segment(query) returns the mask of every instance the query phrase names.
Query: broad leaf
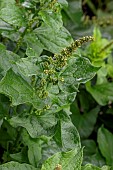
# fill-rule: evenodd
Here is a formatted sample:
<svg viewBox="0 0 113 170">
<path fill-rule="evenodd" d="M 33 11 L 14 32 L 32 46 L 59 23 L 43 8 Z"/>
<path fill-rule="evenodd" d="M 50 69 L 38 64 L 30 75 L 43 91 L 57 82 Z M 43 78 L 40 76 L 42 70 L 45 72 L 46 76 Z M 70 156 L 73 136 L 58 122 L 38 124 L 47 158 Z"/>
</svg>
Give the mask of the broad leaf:
<svg viewBox="0 0 113 170">
<path fill-rule="evenodd" d="M 65 0 L 58 0 L 59 3 L 64 7 L 68 7 L 68 2 Z"/>
<path fill-rule="evenodd" d="M 48 129 L 53 127 L 54 125 L 55 127 L 56 121 L 55 116 L 54 114 L 50 114 L 50 115 L 46 113 L 46 114 L 38 116 L 34 115 L 26 116 L 21 117 L 19 116 L 14 117 L 9 120 L 11 125 L 15 127 L 16 127 L 20 126 L 25 128 L 28 132 L 32 138 L 37 138 L 37 137 L 48 133 L 47 132 Z"/>
<path fill-rule="evenodd" d="M 29 163 L 29 161 L 27 155 L 27 148 L 25 147 L 23 147 L 21 151 L 17 153 L 11 154 L 10 155 L 10 159 L 11 157 L 13 161 L 16 161 L 20 163 Z"/>
<path fill-rule="evenodd" d="M 30 164 L 34 166 L 34 167 L 38 167 L 39 162 L 42 156 L 41 151 L 42 153 L 41 149 L 42 150 L 41 148 L 41 144 L 39 139 L 34 139 L 30 137 L 28 133 L 24 130 L 23 129 L 21 136 L 22 136 L 22 140 L 25 146 L 28 146 L 28 157 Z"/>
<path fill-rule="evenodd" d="M 56 125 L 56 130 L 54 138 L 57 144 L 61 147 L 63 151 L 67 151 L 71 149 L 78 148 L 80 148 L 80 140 L 79 135 L 77 131 L 75 126 L 74 126 L 69 118 L 67 118 L 67 117 L 63 111 L 60 111 L 62 112 L 57 114 L 60 115 L 60 114 L 64 116 L 61 118 L 60 116 L 59 120 L 60 119 L 57 126 Z"/>
<path fill-rule="evenodd" d="M 20 26 L 24 26 L 26 25 L 26 21 L 25 12 L 23 8 L 16 4 L 15 0 L 9 0 L 7 1 L 1 0 L 0 13 L 0 18 L 4 21 L 12 25 L 22 27 Z"/>
<path fill-rule="evenodd" d="M 16 106 L 20 104 L 27 103 L 28 103 L 32 104 L 35 108 L 40 109 L 41 109 L 49 102 L 48 99 L 42 101 L 35 92 L 33 88 L 19 75 L 14 72 L 10 69 L 9 71 L 8 69 L 6 76 L 1 80 L 0 85 L 0 93 L 2 93 L 9 97 L 11 99 L 12 103 L 12 105 Z"/>
<path fill-rule="evenodd" d="M 78 91 L 78 87 L 80 83 L 84 83 L 91 79 L 95 74 L 98 69 L 98 68 L 92 66 L 89 60 L 85 58 L 79 56 L 79 57 L 72 56 L 69 60 L 67 66 L 64 67 L 59 74 L 59 78 L 62 77 L 64 78 L 64 82 L 60 81 L 58 83 L 59 88 L 63 92 L 58 95 L 60 101 L 62 101 L 62 103 L 68 103 L 68 104 L 73 102 L 75 98 L 76 94 Z M 65 99 L 64 97 L 65 95 Z M 64 102 L 63 100 L 64 98 Z"/>
<path fill-rule="evenodd" d="M 7 73 L 5 77 L 1 80 L 0 85 L 0 93 L 2 93 L 8 96 L 12 99 L 12 104 L 14 105 L 18 105 L 22 103 L 27 103 L 25 102 L 31 103 L 31 102 L 33 99 L 34 94 L 33 90 L 29 84 L 23 79 L 18 75 L 17 75 L 10 69 Z"/>
<path fill-rule="evenodd" d="M 99 68 L 95 67 L 92 66 L 90 62 L 87 58 L 85 58 L 78 56 L 72 56 L 69 61 L 67 66 L 61 71 L 60 76 L 62 76 L 67 79 L 66 83 L 69 83 L 69 81 L 72 76 L 72 74 L 75 80 L 75 85 L 78 83 L 78 84 L 82 83 L 86 83 L 89 80 L 94 76 L 96 72 Z M 70 83 L 74 83 L 74 81 L 72 82 Z"/>
<path fill-rule="evenodd" d="M 63 170 L 73 170 L 78 169 L 76 170 L 81 170 L 82 156 L 82 149 L 78 151 L 79 150 L 75 149 L 73 150 L 72 150 L 68 152 L 61 152 L 57 153 L 51 157 L 47 159 L 43 165 L 42 166 L 41 170 L 55 170 L 55 168 L 59 165 L 57 164 L 61 165 L 62 169 Z"/>
<path fill-rule="evenodd" d="M 84 150 L 83 154 L 84 153 L 83 161 L 83 165 L 85 165 L 89 163 L 91 163 L 91 164 L 96 166 L 101 167 L 106 164 L 105 160 L 100 153 L 97 147 L 95 142 L 93 140 L 89 140 L 87 139 L 82 141 L 82 146 L 85 146 L 83 152 Z"/>
<path fill-rule="evenodd" d="M 25 43 L 27 44 L 26 55 L 31 57 L 34 56 L 39 57 L 42 52 L 44 47 L 43 44 L 42 45 L 40 41 L 37 36 L 37 35 L 32 32 L 29 32 L 25 34 L 24 39 Z"/>
<path fill-rule="evenodd" d="M 86 30 L 86 27 L 84 27 L 83 23 L 81 19 L 81 18 L 83 15 L 83 10 L 81 9 L 82 3 L 82 1 L 80 0 L 71 0 L 69 1 L 68 2 L 68 8 L 65 8 L 63 12 L 63 18 L 64 24 L 68 30 L 69 30 L 72 35 L 72 36 L 76 38 L 81 36 L 82 35 L 84 36 L 85 35 L 90 31 L 91 35 L 92 34 L 92 30 L 90 30 L 89 31 L 90 27 L 89 26 Z"/>
<path fill-rule="evenodd" d="M 0 95 L 0 126 L 2 124 L 3 120 L 2 118 L 8 114 L 10 105 L 9 99 L 5 96 L 1 94 Z"/>
<path fill-rule="evenodd" d="M 55 14 L 50 12 L 46 12 L 42 11 L 41 13 L 40 11 L 40 14 L 43 20 L 44 21 L 40 27 L 35 29 L 33 32 L 36 36 L 37 35 L 38 40 L 40 43 L 44 48 L 44 49 L 53 53 L 58 53 L 64 48 L 70 45 L 73 41 L 70 34 L 63 26 L 60 14 L 58 15 Z"/>
<path fill-rule="evenodd" d="M 0 31 L 2 34 L 2 31 L 12 31 L 14 29 L 10 26 L 11 25 L 5 22 L 1 19 L 0 20 Z"/>
<path fill-rule="evenodd" d="M 98 136 L 97 140 L 99 145 L 99 148 L 102 154 L 105 158 L 108 165 L 112 165 L 113 167 L 113 134 L 106 129 L 102 126 L 98 131 Z"/>
<path fill-rule="evenodd" d="M 6 47 L 4 45 L 0 44 L 0 52 L 1 50 L 0 59 L 0 68 L 2 69 L 2 73 L 4 76 L 4 73 L 7 73 L 5 72 L 11 68 L 13 68 L 13 70 L 17 71 L 16 65 L 15 62 L 19 60 L 20 57 L 16 54 L 10 51 L 6 50 Z"/>
<path fill-rule="evenodd" d="M 39 70 L 38 66 L 36 66 L 36 63 L 35 58 L 33 62 L 33 58 L 30 58 L 28 57 L 26 58 L 22 58 L 16 62 L 16 66 L 18 67 L 19 72 L 25 76 L 29 77 L 30 76 L 39 74 L 38 70 Z"/>
<path fill-rule="evenodd" d="M 6 163 L 2 165 L 0 165 L 0 170 L 36 170 L 38 169 L 33 167 L 33 166 L 26 164 L 22 163 L 24 164 L 21 164 L 17 162 L 12 161 L 7 163 Z"/>
<path fill-rule="evenodd" d="M 4 122 L 2 123 L 2 127 L 0 128 L 0 145 L 1 145 L 1 148 L 7 148 L 7 145 L 9 142 L 13 142 L 16 136 L 16 133 L 12 133 L 13 132 L 12 129 L 10 129 L 10 126 L 8 128 L 4 125 Z M 10 130 L 9 132 L 7 132 L 8 130 Z M 10 136 L 10 134 L 12 135 Z M 7 131 L 6 130 L 7 130 Z M 10 132 L 10 133 L 9 133 Z M 11 134 L 12 133 L 12 134 Z M 12 137 L 13 136 L 13 137 Z"/>
<path fill-rule="evenodd" d="M 81 138 L 86 138 L 92 133 L 94 126 L 95 125 L 99 110 L 100 110 L 98 106 L 97 107 L 93 109 L 88 112 L 81 114 L 80 113 L 79 109 L 78 111 L 76 107 L 78 107 L 75 102 L 71 105 L 72 116 L 71 114 L 71 116 L 73 124 L 76 126 L 78 131 L 79 131 Z"/>
<path fill-rule="evenodd" d="M 90 82 L 88 82 L 87 84 L 86 82 L 86 87 L 87 91 L 91 94 L 98 103 L 103 106 L 107 104 L 109 101 L 113 101 L 113 83 L 111 82 L 112 83 L 107 82 L 109 83 L 100 84 L 93 86 L 90 85 Z"/>
<path fill-rule="evenodd" d="M 82 5 L 80 0 L 73 0 L 75 1 L 71 0 L 73 1 L 69 1 L 69 6 L 66 10 L 65 8 L 65 11 L 68 16 L 70 20 L 70 21 L 67 22 L 71 22 L 73 23 L 69 23 L 74 26 L 74 23 L 76 27 L 77 26 L 81 23 L 81 18 L 83 14 L 82 15 L 83 12 L 81 8 Z"/>
</svg>

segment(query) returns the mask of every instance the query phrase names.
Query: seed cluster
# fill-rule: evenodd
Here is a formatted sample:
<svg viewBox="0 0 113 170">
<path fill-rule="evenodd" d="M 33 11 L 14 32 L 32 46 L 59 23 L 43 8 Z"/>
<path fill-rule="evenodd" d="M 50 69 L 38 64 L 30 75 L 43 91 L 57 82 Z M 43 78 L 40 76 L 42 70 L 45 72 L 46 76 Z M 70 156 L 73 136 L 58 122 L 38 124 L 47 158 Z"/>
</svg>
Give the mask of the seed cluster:
<svg viewBox="0 0 113 170">
<path fill-rule="evenodd" d="M 101 19 L 94 16 L 94 18 L 93 16 L 91 20 L 89 16 L 86 16 L 83 21 L 84 23 L 84 25 L 93 24 L 91 23 L 98 25 L 102 27 L 107 27 L 105 26 L 113 25 L 113 17 L 112 16 L 106 17 L 101 18 Z"/>
<path fill-rule="evenodd" d="M 34 110 L 36 115 L 40 115 L 45 111 L 49 109 L 50 109 L 51 106 L 47 104 L 47 105 L 44 106 L 43 109 L 39 110 Z"/>
<path fill-rule="evenodd" d="M 95 39 L 91 36 L 87 36 L 83 37 L 79 39 L 74 41 L 70 46 L 65 48 L 65 49 L 62 50 L 60 54 L 55 54 L 53 58 L 53 64 L 57 67 L 55 68 L 60 68 L 64 67 L 67 63 L 67 61 L 68 59 L 77 48 L 82 46 L 83 43 L 84 45 L 84 43 L 89 41 L 93 41 Z"/>
<path fill-rule="evenodd" d="M 55 168 L 55 170 L 62 170 L 62 167 L 59 163 Z"/>
<path fill-rule="evenodd" d="M 50 2 L 46 2 L 44 5 L 43 1 L 40 5 L 41 5 L 41 8 L 45 10 L 45 9 L 48 10 L 52 10 L 54 12 L 59 12 L 60 10 L 59 6 L 61 5 L 58 3 L 58 0 L 51 0 Z"/>
<path fill-rule="evenodd" d="M 57 2 L 57 0 L 51 0 L 51 1 L 48 6 L 52 9 L 54 9 L 54 7 Z"/>
</svg>

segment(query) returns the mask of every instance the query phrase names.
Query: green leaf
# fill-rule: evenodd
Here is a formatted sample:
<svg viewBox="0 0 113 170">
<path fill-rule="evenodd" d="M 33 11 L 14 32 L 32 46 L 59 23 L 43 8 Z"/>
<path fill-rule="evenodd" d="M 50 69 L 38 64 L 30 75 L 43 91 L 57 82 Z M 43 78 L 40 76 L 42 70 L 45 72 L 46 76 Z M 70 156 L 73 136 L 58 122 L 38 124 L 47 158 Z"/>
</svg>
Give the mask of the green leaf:
<svg viewBox="0 0 113 170">
<path fill-rule="evenodd" d="M 62 6 L 63 7 L 65 8 L 68 7 L 68 2 L 65 0 L 58 0 L 58 1 Z"/>
<path fill-rule="evenodd" d="M 87 58 L 72 56 L 69 61 L 67 66 L 61 71 L 60 76 L 63 76 L 65 79 L 65 77 L 69 78 L 67 80 L 68 82 L 66 83 L 69 83 L 70 76 L 71 78 L 73 74 L 74 79 L 75 77 L 75 86 L 78 82 L 78 84 L 83 83 L 85 83 L 91 79 L 95 75 L 96 71 L 98 71 L 99 68 L 92 66 L 90 62 Z M 70 83 L 74 83 L 74 81 L 72 82 Z"/>
<path fill-rule="evenodd" d="M 78 148 L 80 148 L 80 138 L 78 132 L 76 128 L 72 123 L 70 119 L 68 118 L 67 117 L 63 111 L 62 110 L 61 112 L 57 114 L 60 115 L 60 114 L 63 115 L 63 118 L 60 117 L 59 119 L 60 119 L 57 126 L 56 125 L 56 130 L 54 138 L 57 144 L 61 147 L 62 147 L 63 152 L 64 151 L 67 151 L 71 149 Z"/>
<path fill-rule="evenodd" d="M 0 93 L 2 93 L 9 97 L 11 99 L 12 103 L 13 106 L 17 106 L 17 105 L 25 103 L 29 103 L 33 105 L 35 108 L 40 109 L 44 108 L 46 104 L 50 103 L 49 102 L 49 99 L 45 100 L 40 99 L 36 93 L 35 92 L 33 88 L 19 75 L 14 73 L 11 69 L 9 70 L 8 70 L 4 78 L 1 80 L 0 85 Z"/>
<path fill-rule="evenodd" d="M 2 138 L 0 138 L 0 144 L 2 147 L 3 148 L 7 149 L 7 145 L 10 140 L 11 143 L 12 139 L 8 133 L 7 131 L 6 131 L 2 128 L 0 128 L 0 136 L 2 136 Z M 3 127 L 3 124 L 2 125 Z M 6 128 L 6 127 L 5 126 L 5 128 Z"/>
<path fill-rule="evenodd" d="M 57 109 L 60 109 L 61 111 L 61 109 L 66 107 L 70 105 L 70 102 L 71 104 L 74 100 L 76 95 L 76 92 L 71 93 L 61 92 L 57 95 L 51 95 L 50 93 L 50 96 L 54 104 L 58 106 L 56 107 L 60 107 Z"/>
<path fill-rule="evenodd" d="M 35 34 L 36 33 L 39 40 L 44 47 L 44 49 L 53 53 L 59 53 L 64 48 L 67 46 L 69 46 L 72 41 L 71 37 L 67 30 L 63 27 L 62 26 L 60 30 L 55 32 L 55 29 L 53 32 L 53 29 L 49 26 L 43 24 L 42 26 L 34 30 Z"/>
<path fill-rule="evenodd" d="M 90 82 L 89 82 L 87 83 L 86 84 L 86 88 L 87 90 L 99 104 L 103 106 L 107 104 L 108 104 L 109 101 L 113 101 L 113 84 L 111 81 L 109 84 L 109 82 L 102 84 L 100 84 L 93 86 L 90 85 Z"/>
<path fill-rule="evenodd" d="M 53 13 L 42 11 L 41 10 L 40 14 L 44 22 L 43 22 L 41 26 L 33 31 L 34 34 L 37 35 L 38 40 L 40 43 L 44 48 L 44 49 L 53 53 L 58 53 L 62 51 L 62 49 L 70 45 L 73 41 L 70 34 L 63 26 L 63 25 L 60 14 L 58 15 L 57 15 Z"/>
<path fill-rule="evenodd" d="M 95 108 L 94 108 L 88 112 L 81 114 L 80 113 L 79 109 L 77 112 L 76 107 L 78 107 L 74 102 L 71 106 L 72 116 L 71 114 L 72 121 L 77 128 L 78 132 L 79 131 L 81 138 L 88 138 L 88 136 L 92 133 L 94 126 L 95 125 L 98 114 L 98 113 L 100 109 L 98 106 Z"/>
<path fill-rule="evenodd" d="M 2 70 L 2 74 L 4 75 L 7 71 L 8 70 L 11 68 L 13 68 L 13 70 L 17 72 L 17 70 L 15 62 L 19 60 L 20 58 L 18 55 L 10 51 L 6 50 L 6 47 L 2 44 L 0 44 L 0 52 L 1 50 L 0 59 L 0 67 Z"/>
<path fill-rule="evenodd" d="M 17 32 L 14 30 L 9 31 L 5 30 L 6 31 L 2 31 L 2 36 L 8 40 L 8 39 L 12 41 L 14 43 L 12 44 L 8 43 L 7 46 L 8 49 L 12 51 L 13 51 L 15 47 L 14 45 L 15 41 L 16 43 L 17 41 L 20 37 L 20 34 L 18 30 Z M 16 54 L 15 53 L 15 55 L 16 55 Z M 25 54 L 24 53 L 24 55 L 25 55 Z"/>
<path fill-rule="evenodd" d="M 0 165 L 0 170 L 36 170 L 38 169 L 33 167 L 33 166 L 26 164 L 25 163 L 21 164 L 17 162 L 12 161 L 7 163 L 6 163 L 2 165 Z"/>
<path fill-rule="evenodd" d="M 22 58 L 16 62 L 17 67 L 18 67 L 19 72 L 25 76 L 29 77 L 30 76 L 39 74 L 38 71 L 39 70 L 37 65 L 36 67 L 36 61 L 34 60 L 33 62 L 33 58 L 28 57 L 26 58 Z"/>
<path fill-rule="evenodd" d="M 99 31 L 98 27 L 95 27 L 93 33 L 94 37 L 96 41 L 101 41 L 102 37 L 100 30 Z"/>
<path fill-rule="evenodd" d="M 61 76 L 62 78 L 63 76 L 64 80 L 63 82 L 61 81 L 58 82 L 58 85 L 61 91 L 61 92 L 58 97 L 63 102 L 61 103 L 65 103 L 67 102 L 69 104 L 73 102 L 75 98 L 76 94 L 78 91 L 78 87 L 80 83 L 85 83 L 93 77 L 98 69 L 98 68 L 92 66 L 89 60 L 85 58 L 81 57 L 76 57 L 72 56 L 69 60 L 67 66 L 64 67 L 59 74 L 59 80 Z"/>
<path fill-rule="evenodd" d="M 42 52 L 44 47 L 43 44 L 42 45 L 38 38 L 36 34 L 32 32 L 29 32 L 25 34 L 24 39 L 25 43 L 27 44 L 26 55 L 31 57 L 34 56 L 39 57 Z"/>
<path fill-rule="evenodd" d="M 29 161 L 27 156 L 25 155 L 27 155 L 27 151 L 26 147 L 23 147 L 21 151 L 21 152 L 16 153 L 12 154 L 10 154 L 10 158 L 11 157 L 13 161 L 16 161 L 20 163 L 28 163 Z"/>
<path fill-rule="evenodd" d="M 13 31 L 14 29 L 10 26 L 11 25 L 5 22 L 1 19 L 0 20 L 0 31 L 2 34 L 2 31 Z"/>
<path fill-rule="evenodd" d="M 91 164 L 96 166 L 101 167 L 106 164 L 104 159 L 100 153 L 97 147 L 95 142 L 92 140 L 87 139 L 82 141 L 82 146 L 85 146 L 83 152 L 84 150 L 83 154 L 84 152 L 83 165 L 89 164 L 87 163 L 91 163 Z"/>
<path fill-rule="evenodd" d="M 72 150 L 68 152 L 59 152 L 54 155 L 46 160 L 44 164 L 42 166 L 41 170 L 55 170 L 55 168 L 58 164 L 61 165 L 62 169 L 63 170 L 73 170 L 78 169 L 76 170 L 81 170 L 82 156 L 82 149 L 78 151 L 79 150 L 75 149 L 73 150 Z"/>
<path fill-rule="evenodd" d="M 101 168 L 94 166 L 90 164 L 85 165 L 84 168 L 83 166 L 81 170 L 110 170 L 110 167 L 106 166 L 104 166 Z"/>
<path fill-rule="evenodd" d="M 55 127 L 56 121 L 55 116 L 54 114 L 50 114 L 46 113 L 46 114 L 38 116 L 35 115 L 23 116 L 22 117 L 18 116 L 12 117 L 9 121 L 12 126 L 16 127 L 20 126 L 25 128 L 28 132 L 31 137 L 33 138 L 37 138 L 37 137 L 48 133 L 47 132 L 48 129 L 53 127 L 54 125 Z"/>
<path fill-rule="evenodd" d="M 44 23 L 46 26 L 50 26 L 50 28 L 51 28 L 57 33 L 63 26 L 62 17 L 60 12 L 54 13 L 56 12 L 44 11 L 43 10 L 39 12 L 39 14 L 44 22 Z"/>
<path fill-rule="evenodd" d="M 9 111 L 10 103 L 8 98 L 5 96 L 1 94 L 0 95 L 0 120 L 1 118 L 0 123 L 1 121 L 0 126 L 1 124 L 3 119 L 1 119 L 9 113 Z"/>
<path fill-rule="evenodd" d="M 41 146 L 40 141 L 39 139 L 35 139 L 31 138 L 27 132 L 28 131 L 23 130 L 21 136 L 22 136 L 22 140 L 25 146 L 28 146 L 28 155 L 29 163 L 35 167 L 38 167 L 39 162 L 42 156 L 42 150 Z"/>
<path fill-rule="evenodd" d="M 0 93 L 2 93 L 8 96 L 12 99 L 12 103 L 13 105 L 17 105 L 25 103 L 31 103 L 32 99 L 33 101 L 34 92 L 30 85 L 23 79 L 18 75 L 16 74 L 10 69 L 7 73 L 5 77 L 1 80 L 0 85 Z"/>
<path fill-rule="evenodd" d="M 99 128 L 98 132 L 98 136 L 97 140 L 98 142 L 99 148 L 102 154 L 105 158 L 108 165 L 112 165 L 113 167 L 113 141 L 112 143 L 113 139 L 113 134 L 106 129 L 102 126 L 103 127 Z"/>
<path fill-rule="evenodd" d="M 81 23 L 81 18 L 83 14 L 83 12 L 81 8 L 82 5 L 80 0 L 73 0 L 75 1 L 71 0 L 73 1 L 68 1 L 69 3 L 68 2 L 69 6 L 66 10 L 65 8 L 65 11 L 68 16 L 70 21 L 67 21 L 71 23 L 70 24 L 74 26 L 74 23 L 76 27 L 78 25 Z"/>
<path fill-rule="evenodd" d="M 1 0 L 0 13 L 0 18 L 4 21 L 14 26 L 18 26 L 21 27 L 26 25 L 26 21 L 25 12 L 23 8 L 15 3 L 15 0 L 9 0 L 7 1 Z"/>
<path fill-rule="evenodd" d="M 80 0 L 72 0 L 68 1 L 68 8 L 65 8 L 63 12 L 62 13 L 64 24 L 69 31 L 71 33 L 72 37 L 76 37 L 76 39 L 80 37 L 81 36 L 87 35 L 87 30 L 89 33 L 89 29 L 86 29 L 86 28 L 83 23 L 81 19 L 83 15 L 83 11 L 81 7 L 82 7 L 82 1 Z M 92 34 L 92 29 L 90 32 L 89 34 Z"/>
</svg>

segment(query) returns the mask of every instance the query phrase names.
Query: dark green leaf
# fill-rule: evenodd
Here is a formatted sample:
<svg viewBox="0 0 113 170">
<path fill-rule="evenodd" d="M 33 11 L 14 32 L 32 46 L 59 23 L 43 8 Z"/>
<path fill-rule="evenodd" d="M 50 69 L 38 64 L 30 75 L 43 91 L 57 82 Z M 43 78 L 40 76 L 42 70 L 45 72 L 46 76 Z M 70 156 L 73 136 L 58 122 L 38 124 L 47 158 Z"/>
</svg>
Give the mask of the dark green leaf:
<svg viewBox="0 0 113 170">
<path fill-rule="evenodd" d="M 0 95 L 0 116 L 1 122 L 2 124 L 2 119 L 3 117 L 8 115 L 9 111 L 10 104 L 9 99 L 5 96 L 1 94 Z"/>
<path fill-rule="evenodd" d="M 74 102 L 71 106 L 72 115 L 71 116 L 73 124 L 76 126 L 78 131 L 79 131 L 81 138 L 86 138 L 92 133 L 94 126 L 95 125 L 98 114 L 98 113 L 100 109 L 97 105 L 97 107 L 93 109 L 88 112 L 85 113 L 81 115 L 79 109 L 78 112 L 76 107 L 78 107 Z"/>
<path fill-rule="evenodd" d="M 13 158 L 11 159 L 20 163 L 28 163 L 29 162 L 28 159 L 27 155 L 27 151 L 26 147 L 24 148 L 23 148 L 21 152 L 16 153 L 12 154 L 10 154 L 10 157 Z"/>
<path fill-rule="evenodd" d="M 83 14 L 81 13 L 83 13 L 81 7 L 81 1 L 79 0 L 73 0 L 75 1 L 72 0 L 70 1 L 69 2 L 69 6 L 66 10 L 65 8 L 65 11 L 67 14 L 69 18 L 73 23 L 77 25 L 81 22 L 81 18 Z M 72 26 L 72 23 L 71 24 Z"/>
<path fill-rule="evenodd" d="M 99 148 L 102 154 L 105 158 L 108 165 L 112 165 L 113 167 L 113 141 L 112 143 L 113 139 L 113 134 L 106 129 L 102 126 L 98 131 L 98 139 L 97 139 L 99 146 Z"/>
<path fill-rule="evenodd" d="M 35 139 L 31 138 L 27 132 L 23 130 L 21 136 L 22 134 L 22 139 L 24 143 L 25 146 L 28 146 L 28 157 L 30 164 L 34 166 L 35 167 L 37 167 L 42 156 L 40 155 L 42 155 L 41 152 L 42 149 L 41 148 L 40 140 L 39 139 Z"/>
<path fill-rule="evenodd" d="M 107 82 L 109 83 L 100 84 L 93 86 L 90 85 L 90 83 L 89 81 L 86 85 L 86 88 L 87 90 L 94 98 L 99 104 L 104 106 L 105 105 L 110 101 L 113 101 L 113 83 L 111 82 L 112 83 Z"/>
<path fill-rule="evenodd" d="M 95 142 L 92 140 L 87 140 L 89 139 L 85 140 L 82 141 L 82 145 L 85 146 L 84 150 L 84 154 L 83 165 L 85 165 L 89 163 L 91 163 L 91 164 L 96 166 L 101 167 L 106 164 L 104 159 L 100 153 L 97 147 Z"/>
</svg>

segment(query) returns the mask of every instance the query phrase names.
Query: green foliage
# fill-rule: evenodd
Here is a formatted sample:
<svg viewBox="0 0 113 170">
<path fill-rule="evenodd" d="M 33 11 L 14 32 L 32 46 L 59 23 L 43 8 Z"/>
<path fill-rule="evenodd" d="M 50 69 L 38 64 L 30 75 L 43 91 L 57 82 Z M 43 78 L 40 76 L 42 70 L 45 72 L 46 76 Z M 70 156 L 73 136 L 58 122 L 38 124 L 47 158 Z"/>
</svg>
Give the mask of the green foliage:
<svg viewBox="0 0 113 170">
<path fill-rule="evenodd" d="M 107 76 L 113 77 L 112 60 L 112 41 L 102 37 L 99 28 L 95 27 L 94 32 L 94 37 L 82 33 L 80 38 L 79 28 L 82 29 L 80 25 L 81 24 L 82 10 L 80 1 L 69 1 L 69 11 L 67 0 L 24 0 L 11 0 L 7 1 L 1 0 L 0 13 L 0 37 L 1 41 L 0 46 L 0 157 L 0 170 L 14 169 L 23 170 L 85 170 L 89 169 L 96 170 L 108 170 L 113 166 L 112 161 L 112 142 L 113 134 L 104 128 L 95 127 L 98 119 L 98 113 L 101 112 L 101 105 L 105 105 L 113 100 L 112 91 L 112 82 L 108 82 Z M 89 139 L 95 128 L 98 133 L 98 147 L 93 139 Z M 96 74 L 98 80 L 93 85 L 93 83 Z M 91 41 L 87 47 L 83 44 Z M 77 34 L 76 40 L 71 36 Z M 76 33 L 72 33 L 76 27 Z M 70 27 L 75 24 L 73 29 Z M 107 57 L 107 64 L 105 61 Z M 68 26 L 70 26 L 68 32 Z"/>
<path fill-rule="evenodd" d="M 97 73 L 97 80 L 95 86 L 91 86 L 90 82 L 86 83 L 86 87 L 88 91 L 100 105 L 106 105 L 109 101 L 113 101 L 112 90 L 112 82 L 107 81 L 107 77 L 111 77 L 112 79 L 112 70 L 111 68 L 112 62 L 111 57 L 112 59 L 112 55 L 113 41 L 108 42 L 110 41 L 106 40 L 108 39 L 102 38 L 102 36 L 99 29 L 96 27 L 94 30 L 94 36 L 96 41 L 90 44 L 86 50 L 86 54 L 90 60 L 91 60 L 93 65 L 100 66 L 101 66 L 101 68 Z M 109 62 L 110 60 L 111 62 Z"/>
</svg>

